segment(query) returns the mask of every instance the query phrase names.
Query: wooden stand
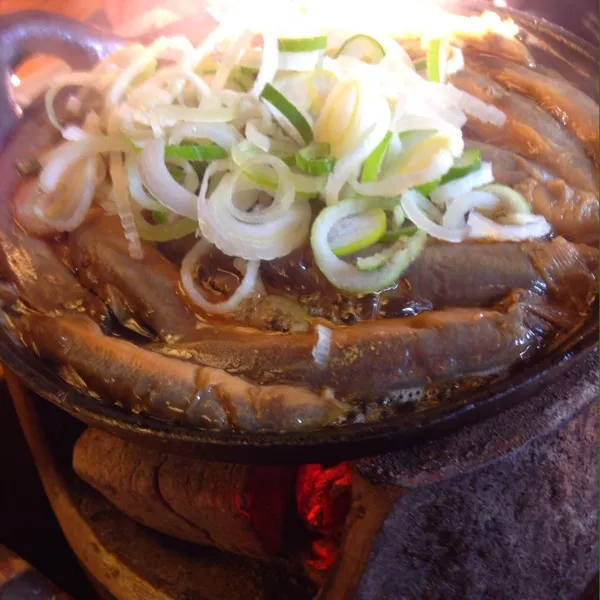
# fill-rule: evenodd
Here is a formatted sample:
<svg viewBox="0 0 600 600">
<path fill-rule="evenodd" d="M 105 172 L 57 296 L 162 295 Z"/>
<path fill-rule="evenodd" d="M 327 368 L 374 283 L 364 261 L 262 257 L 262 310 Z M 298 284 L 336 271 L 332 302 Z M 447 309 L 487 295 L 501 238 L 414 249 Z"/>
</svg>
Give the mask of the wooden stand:
<svg viewBox="0 0 600 600">
<path fill-rule="evenodd" d="M 269 564 L 220 551 L 216 549 L 177 541 L 140 526 L 117 510 L 99 494 L 77 479 L 70 466 L 70 454 L 74 440 L 81 430 L 78 423 L 44 401 L 31 398 L 14 375 L 8 373 L 6 379 L 22 427 L 37 466 L 45 491 L 66 538 L 102 598 L 106 600 L 179 600 L 189 599 L 224 600 L 272 599 L 283 600 L 302 600 L 313 597 L 315 589 L 304 576 L 297 560 L 278 559 Z M 47 429 L 56 421 L 60 421 L 62 430 L 52 432 Z M 54 438 L 62 442 L 62 448 L 58 448 Z M 50 411 L 53 418 L 45 418 Z"/>
<path fill-rule="evenodd" d="M 442 439 L 400 452 L 354 463 L 353 504 L 347 520 L 339 558 L 320 597 L 332 600 L 399 598 L 414 600 L 506 598 L 566 600 L 576 598 L 597 571 L 597 359 L 592 355 L 541 394 L 507 412 Z M 265 563 L 212 548 L 178 541 L 136 524 L 76 477 L 71 467 L 72 448 L 84 425 L 43 400 L 28 397 L 16 377 L 7 374 L 7 383 L 50 503 L 68 541 L 102 598 L 110 600 L 248 600 L 306 600 L 315 596 L 315 589 L 304 577 L 298 556 Z M 597 577 L 581 600 L 597 597 Z"/>
</svg>

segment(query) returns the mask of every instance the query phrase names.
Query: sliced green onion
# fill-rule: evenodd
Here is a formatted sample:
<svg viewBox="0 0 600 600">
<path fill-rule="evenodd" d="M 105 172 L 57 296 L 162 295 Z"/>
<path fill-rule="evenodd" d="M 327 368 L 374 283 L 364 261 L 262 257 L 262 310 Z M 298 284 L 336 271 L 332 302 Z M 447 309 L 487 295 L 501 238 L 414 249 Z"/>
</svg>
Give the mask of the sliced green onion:
<svg viewBox="0 0 600 600">
<path fill-rule="evenodd" d="M 331 149 L 330 144 L 323 142 L 319 143 L 313 143 L 295 153 L 295 164 L 304 171 L 311 175 L 320 175 L 330 173 L 333 171 L 335 164 L 335 158 L 330 156 Z"/>
<path fill-rule="evenodd" d="M 158 67 L 158 60 L 154 57 L 139 74 L 132 81 L 129 88 L 134 88 L 140 86 L 154 75 Z"/>
<path fill-rule="evenodd" d="M 444 178 L 439 178 L 432 181 L 415 187 L 418 192 L 424 196 L 428 197 L 444 180 Z"/>
<path fill-rule="evenodd" d="M 271 192 L 277 190 L 278 184 L 276 178 L 273 178 L 271 174 L 258 168 L 254 169 L 247 168 L 249 169 L 243 169 L 243 174 L 246 179 L 260 188 L 268 192 Z M 319 185 L 315 184 L 315 191 L 299 190 L 296 185 L 296 197 L 303 198 L 309 199 L 317 197 L 321 192 L 325 184 Z M 294 175 L 299 175 L 292 173 L 292 181 L 294 184 Z"/>
<path fill-rule="evenodd" d="M 356 260 L 356 267 L 361 271 L 372 272 L 384 266 L 392 257 L 395 251 L 393 246 L 386 248 L 381 251 L 366 257 L 358 257 Z"/>
<path fill-rule="evenodd" d="M 413 62 L 413 65 L 416 71 L 425 71 L 427 68 L 427 61 L 426 59 L 422 59 Z"/>
<path fill-rule="evenodd" d="M 179 166 L 171 164 L 167 164 L 167 169 L 169 173 L 178 183 L 182 184 L 185 174 L 183 168 Z"/>
<path fill-rule="evenodd" d="M 154 242 L 165 242 L 182 238 L 195 232 L 198 228 L 198 224 L 196 220 L 185 218 L 179 218 L 169 223 L 151 224 L 138 212 L 134 211 L 134 218 L 139 237 L 143 240 Z"/>
<path fill-rule="evenodd" d="M 255 78 L 257 74 L 259 69 L 255 67 L 240 65 L 239 68 L 240 72 L 253 78 L 254 79 Z"/>
<path fill-rule="evenodd" d="M 277 188 L 277 181 L 268 174 L 263 173 L 257 169 L 244 169 L 243 174 L 250 182 L 256 185 L 261 188 L 271 191 L 275 191 Z"/>
<path fill-rule="evenodd" d="M 381 44 L 375 39 L 367 35 L 359 34 L 347 39 L 340 48 L 335 57 L 343 56 L 350 56 L 371 63 L 379 63 L 384 57 L 386 53 Z"/>
<path fill-rule="evenodd" d="M 418 172 L 427 169 L 438 153 L 443 150 L 449 150 L 450 140 L 444 135 L 438 134 L 436 135 L 429 135 L 416 143 L 407 144 L 408 149 L 404 151 L 404 141 L 403 144 L 403 150 L 400 155 L 399 161 L 396 167 L 396 173 L 407 173 Z M 413 134 L 417 140 L 422 132 Z"/>
<path fill-rule="evenodd" d="M 265 153 L 245 140 L 240 143 L 233 146 L 231 158 L 235 164 L 243 169 L 244 177 L 262 189 L 269 192 L 277 189 L 278 185 L 277 177 L 269 170 L 258 167 L 248 168 L 243 165 L 250 159 L 257 156 L 273 156 L 275 155 Z M 312 198 L 316 197 L 323 192 L 327 181 L 326 176 L 311 176 L 304 174 L 291 171 L 290 175 L 292 183 L 296 190 L 297 197 L 306 198 Z M 295 155 L 290 158 L 293 159 L 292 166 L 295 166 Z M 285 162 L 284 158 L 276 157 Z"/>
<path fill-rule="evenodd" d="M 250 74 L 246 73 L 241 67 L 234 67 L 231 72 L 228 78 L 227 82 L 228 86 L 234 88 L 235 91 L 244 92 L 248 92 L 253 87 L 254 83 L 254 77 Z"/>
<path fill-rule="evenodd" d="M 376 181 L 378 177 L 386 154 L 393 137 L 393 132 L 388 132 L 380 143 L 364 162 L 360 180 L 363 183 Z"/>
<path fill-rule="evenodd" d="M 434 130 L 412 130 L 408 131 L 405 131 L 398 134 L 399 138 L 402 143 L 402 152 L 405 153 L 417 144 L 425 140 L 435 134 L 437 132 Z"/>
<path fill-rule="evenodd" d="M 445 183 L 465 176 L 481 167 L 481 151 L 474 149 L 467 149 L 460 158 L 456 160 L 453 166 L 446 175 L 441 178 L 441 183 Z"/>
<path fill-rule="evenodd" d="M 355 215 L 349 216 L 337 222 L 332 228 L 329 234 L 329 241 L 330 247 L 334 254 L 339 257 L 346 256 L 352 254 L 370 246 L 378 242 L 385 233 L 387 225 L 387 218 L 385 212 L 380 208 L 374 208 Z"/>
<path fill-rule="evenodd" d="M 280 52 L 309 52 L 326 49 L 327 43 L 327 36 L 315 36 L 317 37 L 303 38 L 278 38 L 278 48 Z"/>
<path fill-rule="evenodd" d="M 401 227 L 405 221 L 406 217 L 403 208 L 399 203 L 393 207 L 393 224 L 396 229 Z"/>
<path fill-rule="evenodd" d="M 499 184 L 490 184 L 477 188 L 481 191 L 491 193 L 504 203 L 504 207 L 506 208 L 508 213 L 531 214 L 532 210 L 530 205 L 522 194 L 511 188 L 505 185 Z M 484 210 L 479 212 L 486 214 Z"/>
<path fill-rule="evenodd" d="M 398 278 L 423 249 L 428 235 L 419 230 L 415 235 L 402 238 L 392 246 L 393 252 L 386 256 L 387 260 L 378 268 L 370 272 L 362 271 L 355 266 L 336 257 L 329 244 L 329 234 L 333 227 L 344 218 L 363 213 L 375 207 L 391 211 L 398 200 L 369 198 L 354 198 L 344 200 L 321 211 L 313 223 L 311 234 L 311 244 L 317 265 L 326 278 L 337 288 L 352 293 L 366 293 L 380 291 L 394 285 Z"/>
<path fill-rule="evenodd" d="M 432 82 L 443 83 L 447 80 L 446 67 L 449 54 L 447 40 L 444 38 L 435 38 L 430 41 L 427 53 L 427 79 Z"/>
<path fill-rule="evenodd" d="M 209 161 L 227 158 L 229 156 L 226 150 L 217 145 L 183 144 L 185 145 L 167 145 L 165 149 L 165 158 L 177 158 L 192 161 Z"/>
<path fill-rule="evenodd" d="M 310 144 L 313 140 L 313 132 L 309 123 L 299 110 L 282 94 L 271 84 L 267 83 L 260 94 L 260 98 L 266 101 L 276 109 L 287 119 L 300 135 L 306 144 Z"/>
<path fill-rule="evenodd" d="M 409 237 L 415 235 L 419 229 L 413 225 L 408 225 L 395 229 L 386 231 L 386 232 L 379 241 L 384 242 L 393 242 L 403 237 Z"/>
<path fill-rule="evenodd" d="M 165 224 L 169 221 L 167 219 L 169 213 L 156 210 L 155 210 L 153 211 L 152 212 L 152 219 L 154 223 L 160 225 Z"/>
</svg>

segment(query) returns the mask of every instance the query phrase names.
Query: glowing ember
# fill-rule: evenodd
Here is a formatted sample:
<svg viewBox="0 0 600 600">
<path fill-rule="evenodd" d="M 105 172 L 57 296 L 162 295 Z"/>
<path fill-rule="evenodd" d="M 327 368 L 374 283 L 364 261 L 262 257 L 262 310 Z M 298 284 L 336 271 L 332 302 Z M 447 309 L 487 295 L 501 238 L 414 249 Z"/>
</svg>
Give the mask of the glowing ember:
<svg viewBox="0 0 600 600">
<path fill-rule="evenodd" d="M 351 480 L 351 471 L 349 463 L 342 463 L 335 466 L 327 468 L 317 465 L 306 465 L 300 468 L 296 484 L 296 499 L 299 513 L 304 522 L 311 530 L 325 534 L 331 533 L 343 525 L 350 504 Z"/>
<path fill-rule="evenodd" d="M 296 499 L 299 515 L 307 527 L 320 535 L 312 544 L 310 557 L 305 560 L 305 566 L 308 574 L 315 583 L 322 584 L 329 569 L 335 561 L 339 545 L 339 539 L 351 502 L 351 483 L 352 475 L 350 463 L 343 463 L 327 468 L 320 465 L 305 465 L 299 469 L 296 484 Z"/>
<path fill-rule="evenodd" d="M 339 548 L 339 543 L 335 540 L 331 538 L 322 538 L 313 542 L 312 547 L 312 557 L 305 560 L 305 568 L 311 580 L 319 585 L 323 585 L 326 580 L 327 573 L 334 563 L 337 557 L 337 553 Z"/>
</svg>

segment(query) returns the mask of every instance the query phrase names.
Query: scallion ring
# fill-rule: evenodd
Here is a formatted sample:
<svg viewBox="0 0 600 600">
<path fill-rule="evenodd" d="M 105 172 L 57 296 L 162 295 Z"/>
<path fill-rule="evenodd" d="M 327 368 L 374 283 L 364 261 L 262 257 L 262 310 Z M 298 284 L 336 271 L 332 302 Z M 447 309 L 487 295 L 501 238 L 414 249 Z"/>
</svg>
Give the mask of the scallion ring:
<svg viewBox="0 0 600 600">
<path fill-rule="evenodd" d="M 393 134 L 392 132 L 388 132 L 380 143 L 364 162 L 360 180 L 361 183 L 372 182 L 377 180 L 388 148 L 392 140 Z"/>
<path fill-rule="evenodd" d="M 317 265 L 326 278 L 337 288 L 352 293 L 368 293 L 382 290 L 394 285 L 398 278 L 423 249 L 427 236 L 422 232 L 403 238 L 392 246 L 393 250 L 384 262 L 376 270 L 364 272 L 354 265 L 338 258 L 330 247 L 329 234 L 333 227 L 344 218 L 359 214 L 375 207 L 391 209 L 390 199 L 353 199 L 344 200 L 321 211 L 313 224 L 311 234 L 311 244 Z"/>
<path fill-rule="evenodd" d="M 313 139 L 313 131 L 311 126 L 301 112 L 280 92 L 272 85 L 267 83 L 259 97 L 271 105 L 285 117 L 299 134 L 306 144 L 310 144 Z"/>
<path fill-rule="evenodd" d="M 280 52 L 308 52 L 325 49 L 327 45 L 327 36 L 315 36 L 317 37 L 303 38 L 278 38 L 278 48 Z"/>
<path fill-rule="evenodd" d="M 295 153 L 295 162 L 297 166 L 310 175 L 321 175 L 331 173 L 335 165 L 335 159 L 330 155 L 331 149 L 329 144 L 325 142 L 313 143 Z"/>
<path fill-rule="evenodd" d="M 449 49 L 448 40 L 444 38 L 435 38 L 430 41 L 427 53 L 427 76 L 429 81 L 439 83 L 445 83 L 447 76 L 447 63 L 449 56 Z"/>
<path fill-rule="evenodd" d="M 223 159 L 228 157 L 227 151 L 217 145 L 186 144 L 182 145 L 167 145 L 165 148 L 165 159 L 172 158 L 177 158 L 190 161 L 209 161 Z"/>
</svg>

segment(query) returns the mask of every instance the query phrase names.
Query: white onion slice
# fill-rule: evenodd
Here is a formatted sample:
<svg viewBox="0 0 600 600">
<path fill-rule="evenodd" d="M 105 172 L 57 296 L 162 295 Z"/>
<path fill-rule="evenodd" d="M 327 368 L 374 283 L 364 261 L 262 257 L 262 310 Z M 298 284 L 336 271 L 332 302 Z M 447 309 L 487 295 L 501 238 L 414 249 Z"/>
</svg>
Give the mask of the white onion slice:
<svg viewBox="0 0 600 600">
<path fill-rule="evenodd" d="M 68 86 L 87 87 L 98 89 L 102 89 L 110 82 L 114 79 L 115 75 L 110 73 L 101 75 L 91 72 L 69 72 L 59 74 L 53 78 L 52 85 L 46 92 L 44 98 L 45 106 L 49 120 L 55 128 L 61 130 L 62 127 L 57 118 L 54 108 L 54 102 L 59 91 Z"/>
<path fill-rule="evenodd" d="M 164 155 L 165 151 L 165 142 L 161 139 L 157 139 L 147 144 L 140 154 L 138 167 L 141 180 L 150 193 L 166 208 L 179 215 L 197 220 L 196 196 L 176 181 L 171 175 L 166 167 Z"/>
<path fill-rule="evenodd" d="M 200 181 L 197 173 L 189 161 L 179 158 L 167 158 L 164 162 L 178 167 L 182 169 L 184 173 L 184 177 L 181 186 L 193 193 L 197 192 L 200 185 Z"/>
<path fill-rule="evenodd" d="M 44 167 L 39 178 L 40 186 L 44 192 L 51 192 L 55 190 L 62 176 L 71 165 L 96 154 L 108 152 L 126 152 L 132 150 L 132 145 L 120 136 L 111 136 L 105 137 L 93 136 L 76 142 L 68 142 L 58 147 L 44 157 Z"/>
<path fill-rule="evenodd" d="M 175 126 L 171 131 L 169 139 L 169 144 L 175 145 L 180 144 L 183 139 L 205 139 L 211 141 L 230 153 L 234 145 L 242 141 L 243 137 L 232 125 L 223 123 L 182 123 Z"/>
<path fill-rule="evenodd" d="M 292 182 L 290 170 L 284 162 L 276 157 L 268 155 L 251 157 L 243 163 L 230 179 L 231 188 L 227 197 L 227 202 L 231 208 L 231 214 L 241 222 L 259 224 L 271 221 L 281 216 L 295 202 L 295 189 Z M 238 180 L 244 173 L 244 169 L 250 168 L 255 165 L 268 166 L 275 170 L 277 177 L 277 185 L 273 201 L 270 206 L 256 213 L 240 211 L 234 204 L 235 188 Z"/>
<path fill-rule="evenodd" d="M 426 107 L 432 111 L 436 116 L 455 128 L 462 129 L 467 122 L 467 116 L 464 111 L 456 107 L 444 103 L 434 95 L 423 98 L 424 103 L 420 108 L 420 112 Z"/>
<path fill-rule="evenodd" d="M 388 148 L 381 166 L 380 177 L 384 178 L 392 174 L 400 158 L 403 149 L 403 145 L 398 135 L 393 135 L 388 146 Z"/>
<path fill-rule="evenodd" d="M 156 86 L 152 86 L 142 90 L 138 89 L 133 92 L 128 99 L 128 105 L 133 111 L 132 115 L 142 114 L 150 110 L 152 107 L 160 105 L 169 105 L 173 102 L 174 98 L 173 94 L 169 91 Z"/>
<path fill-rule="evenodd" d="M 493 105 L 489 105 L 478 98 L 461 90 L 450 84 L 430 84 L 434 90 L 432 88 L 432 95 L 436 96 L 446 104 L 454 106 L 459 109 L 483 122 L 490 123 L 497 126 L 503 125 L 506 120 L 506 114 Z"/>
<path fill-rule="evenodd" d="M 143 208 L 153 211 L 164 211 L 164 207 L 156 200 L 147 194 L 144 188 L 139 172 L 136 155 L 131 153 L 126 155 L 125 160 L 125 167 L 127 171 L 130 194 L 136 203 Z"/>
<path fill-rule="evenodd" d="M 180 122 L 203 123 L 228 123 L 235 119 L 237 115 L 237 107 L 202 108 L 174 105 L 158 105 L 153 107 L 148 111 L 134 109 L 133 113 L 135 120 L 146 125 L 163 127 L 172 127 L 176 125 Z"/>
<path fill-rule="evenodd" d="M 106 168 L 103 173 L 99 168 L 100 158 L 94 157 L 85 160 L 83 164 L 75 164 L 72 169 L 75 173 L 67 172 L 64 177 L 67 181 L 62 180 L 56 191 L 50 195 L 43 194 L 37 197 L 32 209 L 34 218 L 38 220 L 46 227 L 54 231 L 71 231 L 77 228 L 84 220 L 91 206 L 97 186 L 105 178 Z"/>
<path fill-rule="evenodd" d="M 309 83 L 310 74 L 302 73 L 294 73 L 292 74 L 278 75 L 273 82 L 273 86 L 278 90 L 298 109 L 303 112 L 309 111 L 312 101 L 311 93 Z M 266 112 L 270 115 L 268 108 Z"/>
<path fill-rule="evenodd" d="M 272 32 L 265 32 L 263 35 L 263 43 L 262 62 L 253 87 L 249 93 L 255 97 L 258 98 L 266 84 L 272 82 L 278 69 L 279 61 L 278 37 Z"/>
<path fill-rule="evenodd" d="M 452 75 L 460 71 L 464 68 L 464 56 L 461 49 L 455 46 L 451 46 L 450 51 L 450 56 L 446 64 L 446 75 Z"/>
<path fill-rule="evenodd" d="M 309 197 L 313 197 L 320 194 L 324 191 L 327 180 L 327 175 L 315 176 L 307 175 L 302 173 L 290 172 L 289 175 L 293 185 L 298 195 Z M 251 144 L 246 139 L 239 144 L 233 147 L 231 158 L 236 165 L 241 166 L 245 164 L 250 158 L 270 156 L 276 158 L 266 154 Z M 257 181 L 253 181 L 254 185 L 263 190 L 272 193 L 277 187 L 277 181 L 271 178 L 269 173 L 263 170 L 257 169 L 258 173 L 265 181 L 265 185 L 260 185 Z M 279 161 L 284 165 L 283 161 Z"/>
<path fill-rule="evenodd" d="M 492 168 L 492 164 L 488 162 L 483 162 L 480 168 L 463 177 L 441 185 L 430 194 L 431 199 L 437 206 L 443 207 L 447 205 L 455 198 L 466 194 L 476 188 L 493 182 L 494 178 Z"/>
<path fill-rule="evenodd" d="M 284 114 L 271 103 L 267 103 L 266 106 L 269 112 L 281 128 L 298 146 L 302 146 L 306 143 L 294 125 L 290 122 Z M 314 128 L 314 121 L 311 115 L 306 111 L 305 111 L 298 106 L 296 108 L 313 130 Z"/>
<path fill-rule="evenodd" d="M 213 94 L 221 92 L 225 87 L 228 78 L 231 72 L 238 62 L 251 42 L 252 38 L 254 34 L 248 30 L 244 30 L 238 37 L 225 54 L 221 58 L 219 66 L 211 84 L 211 90 Z"/>
<path fill-rule="evenodd" d="M 226 174 L 210 197 L 206 199 L 206 177 L 209 173 L 208 168 L 201 187 L 198 206 L 200 228 L 204 237 L 213 243 L 226 254 L 252 260 L 270 260 L 286 255 L 303 244 L 307 240 L 311 216 L 310 204 L 304 200 L 296 200 L 282 216 L 274 220 L 260 224 L 244 223 L 235 218 L 227 201 L 230 193 L 232 174 Z"/>
<path fill-rule="evenodd" d="M 249 261 L 246 265 L 245 273 L 240 284 L 231 297 L 222 302 L 216 303 L 209 302 L 196 287 L 194 274 L 199 259 L 203 257 L 211 248 L 211 244 L 205 240 L 200 239 L 183 260 L 181 268 L 181 276 L 182 284 L 187 294 L 193 301 L 196 304 L 206 312 L 213 314 L 222 314 L 234 311 L 240 304 L 254 292 L 257 284 L 260 261 Z"/>
<path fill-rule="evenodd" d="M 262 125 L 262 121 L 258 119 L 251 119 L 246 123 L 245 134 L 248 141 L 265 152 L 269 152 L 271 145 L 271 138 L 265 133 L 265 129 Z"/>
<path fill-rule="evenodd" d="M 74 125 L 67 125 L 62 131 L 62 136 L 65 140 L 70 141 L 80 141 L 88 138 L 90 134 L 85 132 L 82 128 Z"/>
<path fill-rule="evenodd" d="M 469 232 L 469 237 L 477 239 L 486 238 L 502 241 L 521 241 L 534 238 L 544 237 L 550 234 L 552 230 L 548 222 L 541 220 L 522 225 L 510 225 L 497 223 L 476 212 L 471 212 L 467 221 L 467 225 Z"/>
<path fill-rule="evenodd" d="M 152 45 L 140 52 L 119 75 L 115 80 L 105 96 L 105 105 L 108 109 L 112 109 L 122 100 L 133 80 L 148 68 L 156 59 L 169 45 L 169 38 L 161 37 L 155 41 Z"/>
<path fill-rule="evenodd" d="M 121 154 L 111 153 L 109 159 L 109 172 L 113 187 L 113 192 L 116 206 L 124 232 L 125 237 L 129 243 L 128 249 L 131 257 L 137 259 L 143 259 L 143 252 L 133 213 L 131 209 L 131 205 L 127 182 L 127 178 Z"/>
<path fill-rule="evenodd" d="M 331 329 L 323 325 L 317 324 L 315 328 L 317 335 L 317 341 L 312 350 L 312 355 L 315 362 L 319 368 L 327 369 L 332 343 L 333 333 Z"/>
<path fill-rule="evenodd" d="M 229 36 L 231 32 L 231 24 L 219 24 L 205 37 L 195 50 L 194 55 L 194 60 L 195 64 L 200 64 L 215 48 L 215 47 Z"/>
<path fill-rule="evenodd" d="M 233 162 L 229 159 L 225 160 L 220 160 L 212 161 L 205 170 L 201 183 L 197 199 L 197 218 L 201 227 L 202 225 L 203 215 L 207 215 L 206 208 L 208 189 L 211 179 L 217 172 L 230 171 L 233 167 Z"/>
<path fill-rule="evenodd" d="M 426 207 L 430 204 L 429 200 L 414 190 L 408 190 L 402 194 L 401 200 L 401 204 L 407 218 L 411 220 L 418 228 L 424 231 L 431 236 L 441 240 L 453 243 L 458 243 L 464 240 L 468 232 L 467 228 L 457 229 L 452 229 L 439 225 L 429 218 L 425 213 Z"/>
<path fill-rule="evenodd" d="M 425 169 L 411 173 L 403 174 L 393 174 L 376 182 L 364 183 L 353 181 L 351 183 L 356 192 L 369 196 L 397 196 L 409 189 L 435 180 L 447 173 L 454 163 L 454 158 L 450 150 L 442 149 L 433 157 L 430 166 Z"/>
<path fill-rule="evenodd" d="M 451 202 L 444 215 L 442 223 L 443 226 L 450 229 L 461 229 L 465 227 L 467 214 L 474 209 L 484 209 L 493 210 L 499 205 L 499 201 L 493 194 L 486 192 L 474 190 L 456 198 Z"/>
<path fill-rule="evenodd" d="M 378 32 L 378 33 L 371 36 L 375 38 L 385 50 L 385 55 L 384 59 L 387 58 L 394 61 L 400 61 L 407 69 L 414 71 L 414 66 L 411 57 L 398 41 L 389 35 Z"/>
<path fill-rule="evenodd" d="M 464 152 L 464 143 L 461 129 L 448 123 L 430 111 L 431 115 L 416 114 L 411 109 L 412 112 L 403 114 L 398 120 L 396 124 L 396 132 L 401 133 L 412 131 L 431 131 L 438 135 L 446 137 L 449 141 L 449 148 L 453 156 L 457 158 Z M 420 113 L 426 112 L 422 105 L 419 109 Z"/>
<path fill-rule="evenodd" d="M 339 195 L 343 186 L 348 180 L 351 174 L 357 170 L 360 166 L 382 141 L 388 131 L 391 117 L 391 113 L 389 105 L 385 99 L 381 98 L 377 112 L 378 120 L 356 148 L 336 163 L 333 172 L 330 176 L 326 185 L 324 193 L 327 205 L 331 205 L 339 202 Z"/>
<path fill-rule="evenodd" d="M 148 93 L 165 92 L 167 99 L 173 99 L 173 92 L 160 89 L 165 83 L 175 83 L 183 81 L 189 83 L 194 89 L 197 99 L 201 101 L 211 97 L 211 92 L 210 88 L 202 78 L 192 71 L 187 71 L 176 65 L 158 70 L 156 74 L 131 93 L 130 92 L 128 100 L 132 102 L 141 102 Z"/>
<path fill-rule="evenodd" d="M 313 71 L 317 66 L 323 55 L 322 50 L 313 50 L 315 51 L 295 52 L 279 52 L 279 70 L 288 71 L 297 71 L 304 72 Z"/>
</svg>

